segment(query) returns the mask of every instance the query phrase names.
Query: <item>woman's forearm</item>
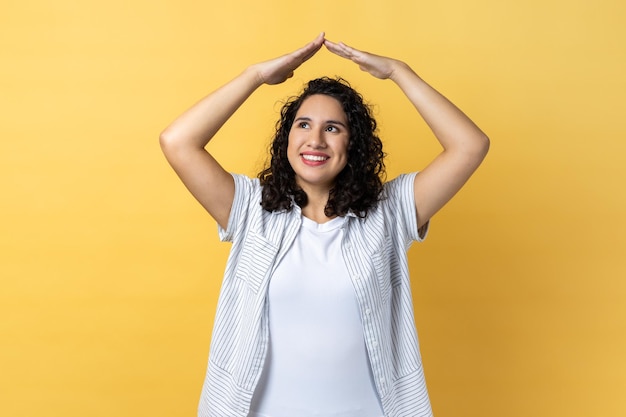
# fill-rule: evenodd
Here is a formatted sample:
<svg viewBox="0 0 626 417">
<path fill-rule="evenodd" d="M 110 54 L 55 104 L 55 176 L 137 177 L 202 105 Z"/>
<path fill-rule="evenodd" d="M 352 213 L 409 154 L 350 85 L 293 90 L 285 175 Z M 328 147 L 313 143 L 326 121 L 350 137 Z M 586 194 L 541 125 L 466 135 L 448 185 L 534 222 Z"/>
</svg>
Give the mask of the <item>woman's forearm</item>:
<svg viewBox="0 0 626 417">
<path fill-rule="evenodd" d="M 185 147 L 204 148 L 222 126 L 257 88 L 263 83 L 259 78 L 253 65 L 245 70 L 238 76 L 201 100 L 181 115 L 165 129 L 161 135 L 161 144 L 165 147 Z"/>
<path fill-rule="evenodd" d="M 417 110 L 434 134 L 445 150 L 460 150 L 475 153 L 484 156 L 489 146 L 489 139 L 461 110 L 417 75 L 407 64 L 398 61 L 394 66 L 394 70 L 390 77 L 401 89 Z"/>
</svg>

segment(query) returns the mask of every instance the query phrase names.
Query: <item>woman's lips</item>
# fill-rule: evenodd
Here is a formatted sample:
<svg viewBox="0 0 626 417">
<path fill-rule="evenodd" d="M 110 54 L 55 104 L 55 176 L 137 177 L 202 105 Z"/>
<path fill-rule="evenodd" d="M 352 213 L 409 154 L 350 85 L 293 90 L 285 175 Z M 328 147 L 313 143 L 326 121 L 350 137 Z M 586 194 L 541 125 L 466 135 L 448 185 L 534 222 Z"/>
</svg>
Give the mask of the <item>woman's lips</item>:
<svg viewBox="0 0 626 417">
<path fill-rule="evenodd" d="M 323 165 L 330 157 L 326 155 L 322 154 L 302 153 L 301 157 L 303 161 L 306 165 L 315 166 Z"/>
</svg>

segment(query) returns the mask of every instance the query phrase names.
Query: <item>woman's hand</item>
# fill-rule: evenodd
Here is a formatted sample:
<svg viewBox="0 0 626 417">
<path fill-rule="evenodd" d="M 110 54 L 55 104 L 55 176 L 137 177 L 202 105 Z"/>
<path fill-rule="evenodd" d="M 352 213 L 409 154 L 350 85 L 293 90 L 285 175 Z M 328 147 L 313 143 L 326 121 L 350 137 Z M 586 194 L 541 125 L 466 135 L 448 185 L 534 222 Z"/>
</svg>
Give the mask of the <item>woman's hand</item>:
<svg viewBox="0 0 626 417">
<path fill-rule="evenodd" d="M 303 47 L 292 52 L 274 59 L 256 64 L 252 66 L 257 73 L 259 80 L 263 83 L 271 85 L 279 84 L 292 77 L 295 70 L 303 63 L 312 57 L 321 47 L 324 43 L 324 33 L 322 32 L 312 41 Z"/>
<path fill-rule="evenodd" d="M 377 78 L 382 79 L 392 78 L 396 69 L 399 65 L 403 65 L 401 61 L 386 57 L 373 54 L 350 47 L 342 42 L 335 43 L 325 39 L 324 44 L 329 51 L 339 56 L 350 60 L 359 65 L 359 68 Z"/>
</svg>

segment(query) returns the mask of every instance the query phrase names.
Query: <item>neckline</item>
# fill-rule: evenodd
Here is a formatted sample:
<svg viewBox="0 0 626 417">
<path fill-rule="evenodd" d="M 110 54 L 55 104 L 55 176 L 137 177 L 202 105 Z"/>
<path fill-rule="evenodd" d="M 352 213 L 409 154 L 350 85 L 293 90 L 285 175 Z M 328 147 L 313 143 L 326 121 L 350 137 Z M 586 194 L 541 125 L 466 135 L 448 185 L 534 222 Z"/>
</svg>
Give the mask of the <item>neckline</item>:
<svg viewBox="0 0 626 417">
<path fill-rule="evenodd" d="M 334 230 L 342 227 L 347 219 L 347 217 L 338 216 L 326 222 L 322 223 L 318 223 L 315 221 L 304 216 L 301 216 L 302 220 L 302 226 L 310 230 L 321 232 L 326 232 Z"/>
</svg>

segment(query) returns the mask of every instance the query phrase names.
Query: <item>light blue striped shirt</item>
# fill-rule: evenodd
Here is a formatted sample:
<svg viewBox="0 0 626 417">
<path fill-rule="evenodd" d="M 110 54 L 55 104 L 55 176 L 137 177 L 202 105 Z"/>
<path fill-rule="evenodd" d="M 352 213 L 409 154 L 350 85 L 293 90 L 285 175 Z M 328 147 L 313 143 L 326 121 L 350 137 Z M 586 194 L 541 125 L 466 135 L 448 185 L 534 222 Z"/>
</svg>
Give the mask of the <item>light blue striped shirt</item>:
<svg viewBox="0 0 626 417">
<path fill-rule="evenodd" d="M 427 226 L 418 231 L 413 189 L 414 173 L 401 176 L 385 184 L 382 201 L 362 219 L 350 213 L 346 222 L 342 251 L 354 288 L 360 312 L 366 346 L 376 388 L 386 417 L 432 417 L 414 321 L 408 264 L 406 252 L 413 241 L 422 241 L 426 234 Z M 198 417 L 247 417 L 256 384 L 262 371 L 269 341 L 266 296 L 269 281 L 274 269 L 295 238 L 302 221 L 300 209 L 270 213 L 260 206 L 262 188 L 258 180 L 235 174 L 235 194 L 227 229 L 218 228 L 221 240 L 232 243 L 217 307 L 207 373 L 199 405 Z"/>
</svg>

